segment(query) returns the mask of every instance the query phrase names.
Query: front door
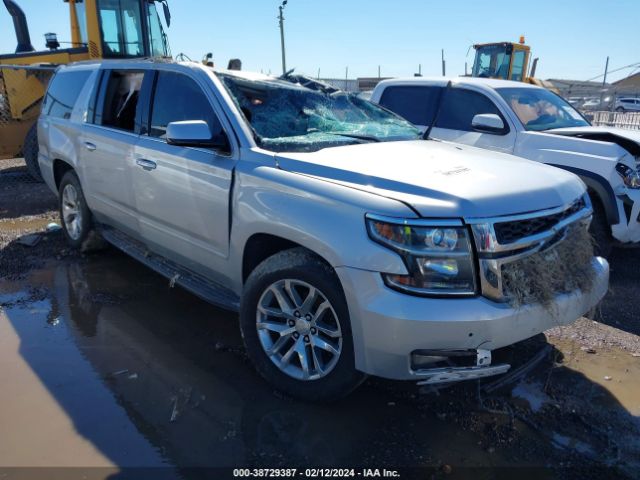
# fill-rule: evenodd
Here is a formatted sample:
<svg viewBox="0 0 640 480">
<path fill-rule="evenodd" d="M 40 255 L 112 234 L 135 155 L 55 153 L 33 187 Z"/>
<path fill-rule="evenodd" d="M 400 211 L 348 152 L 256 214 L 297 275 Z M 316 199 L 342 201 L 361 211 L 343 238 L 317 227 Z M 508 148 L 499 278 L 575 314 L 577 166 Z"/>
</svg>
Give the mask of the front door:
<svg viewBox="0 0 640 480">
<path fill-rule="evenodd" d="M 436 121 L 430 136 L 434 138 L 507 153 L 513 153 L 516 137 L 516 132 L 511 128 L 506 120 L 492 100 L 479 92 L 455 86 L 444 90 Z M 472 125 L 473 118 L 479 114 L 496 114 L 502 118 L 505 128 L 501 133 L 485 133 L 475 130 Z"/>
<path fill-rule="evenodd" d="M 195 148 L 170 145 L 166 140 L 167 125 L 171 122 L 201 120 L 206 121 L 214 135 L 223 134 L 223 129 L 210 100 L 196 80 L 185 74 L 169 71 L 158 71 L 155 83 L 154 94 L 151 100 L 150 124 L 141 137 L 134 153 L 136 165 L 132 176 L 136 205 L 139 215 L 140 229 L 144 240 L 150 249 L 196 272 L 210 276 L 224 270 L 229 248 L 229 199 L 234 163 L 228 151 L 217 151 L 205 148 Z"/>
</svg>

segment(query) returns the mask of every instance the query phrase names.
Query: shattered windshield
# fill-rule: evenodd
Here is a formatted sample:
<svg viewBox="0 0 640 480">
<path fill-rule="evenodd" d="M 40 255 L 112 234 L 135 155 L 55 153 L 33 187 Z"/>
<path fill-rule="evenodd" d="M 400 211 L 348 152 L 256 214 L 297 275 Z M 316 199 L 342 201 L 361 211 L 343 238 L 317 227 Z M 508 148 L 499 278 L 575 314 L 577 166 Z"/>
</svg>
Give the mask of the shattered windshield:
<svg viewBox="0 0 640 480">
<path fill-rule="evenodd" d="M 535 131 L 542 131 L 560 128 L 566 128 L 588 126 L 589 124 L 578 111 L 561 97 L 545 89 L 539 88 L 501 88 L 496 90 L 504 98 L 523 124 L 526 130 Z"/>
<path fill-rule="evenodd" d="M 275 79 L 251 80 L 231 75 L 217 73 L 227 88 L 253 130 L 258 146 L 273 151 L 286 152 L 315 151 L 334 146 L 359 143 L 401 140 L 414 140 L 420 138 L 420 132 L 408 122 L 392 113 L 367 101 L 350 94 L 338 91 L 329 92 L 305 87 L 288 81 Z"/>
</svg>

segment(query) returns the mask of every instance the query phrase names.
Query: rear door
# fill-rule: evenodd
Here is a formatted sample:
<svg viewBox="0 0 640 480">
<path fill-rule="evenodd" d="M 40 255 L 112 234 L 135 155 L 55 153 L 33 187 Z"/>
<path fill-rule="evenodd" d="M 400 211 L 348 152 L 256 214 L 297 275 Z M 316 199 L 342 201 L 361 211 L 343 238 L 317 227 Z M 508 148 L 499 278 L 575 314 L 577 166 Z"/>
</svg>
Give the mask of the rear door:
<svg viewBox="0 0 640 480">
<path fill-rule="evenodd" d="M 167 125 L 171 122 L 201 120 L 206 121 L 214 135 L 227 135 L 220 120 L 220 109 L 214 107 L 215 99 L 210 86 L 200 82 L 191 73 L 159 70 L 152 81 L 147 126 L 143 131 L 134 154 L 136 165 L 132 177 L 136 205 L 139 213 L 140 228 L 145 241 L 150 249 L 195 271 L 216 278 L 216 272 L 224 271 L 229 247 L 229 199 L 234 163 L 230 152 L 198 147 L 173 146 L 166 142 Z"/>
<path fill-rule="evenodd" d="M 102 75 L 95 99 L 90 106 L 80 140 L 80 155 L 86 187 L 85 194 L 92 210 L 101 222 L 117 227 L 134 237 L 139 238 L 134 194 L 133 196 L 131 174 L 134 163 L 134 150 L 139 137 L 141 112 L 138 100 L 145 72 L 137 70 L 105 70 Z"/>
</svg>

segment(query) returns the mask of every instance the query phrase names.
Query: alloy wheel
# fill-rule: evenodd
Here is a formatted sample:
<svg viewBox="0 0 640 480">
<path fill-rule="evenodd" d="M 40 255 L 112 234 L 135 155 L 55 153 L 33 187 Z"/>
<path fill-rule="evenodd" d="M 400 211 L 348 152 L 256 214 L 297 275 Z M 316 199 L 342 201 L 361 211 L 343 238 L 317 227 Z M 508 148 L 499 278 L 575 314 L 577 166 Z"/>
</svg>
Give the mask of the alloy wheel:
<svg viewBox="0 0 640 480">
<path fill-rule="evenodd" d="M 275 282 L 265 289 L 258 303 L 256 318 L 256 326 L 261 346 L 269 358 L 282 372 L 298 380 L 317 380 L 329 374 L 337 364 L 342 351 L 343 339 L 339 318 L 327 297 L 319 289 L 301 280 L 285 279 Z"/>
<path fill-rule="evenodd" d="M 74 240 L 78 240 L 80 238 L 82 231 L 82 216 L 78 191 L 75 186 L 71 184 L 67 184 L 64 188 L 62 194 L 62 215 L 64 224 L 69 237 Z"/>
</svg>

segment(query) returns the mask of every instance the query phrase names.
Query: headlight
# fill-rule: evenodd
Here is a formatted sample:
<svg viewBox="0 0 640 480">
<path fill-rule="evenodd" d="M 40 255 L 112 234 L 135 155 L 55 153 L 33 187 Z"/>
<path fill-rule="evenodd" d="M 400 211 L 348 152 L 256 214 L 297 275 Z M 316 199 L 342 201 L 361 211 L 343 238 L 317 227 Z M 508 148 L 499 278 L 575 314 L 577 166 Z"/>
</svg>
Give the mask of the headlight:
<svg viewBox="0 0 640 480">
<path fill-rule="evenodd" d="M 419 295 L 472 295 L 476 293 L 475 272 L 471 244 L 467 228 L 458 225 L 447 226 L 445 221 L 440 225 L 418 220 L 405 220 L 384 219 L 372 215 L 367 217 L 367 227 L 370 237 L 375 241 L 397 252 L 403 259 L 410 275 L 382 274 L 386 284 L 395 289 Z"/>
<path fill-rule="evenodd" d="M 618 163 L 615 168 L 617 172 L 622 178 L 625 184 L 628 188 L 635 189 L 640 189 L 640 174 L 637 170 L 630 167 L 622 163 Z"/>
</svg>

